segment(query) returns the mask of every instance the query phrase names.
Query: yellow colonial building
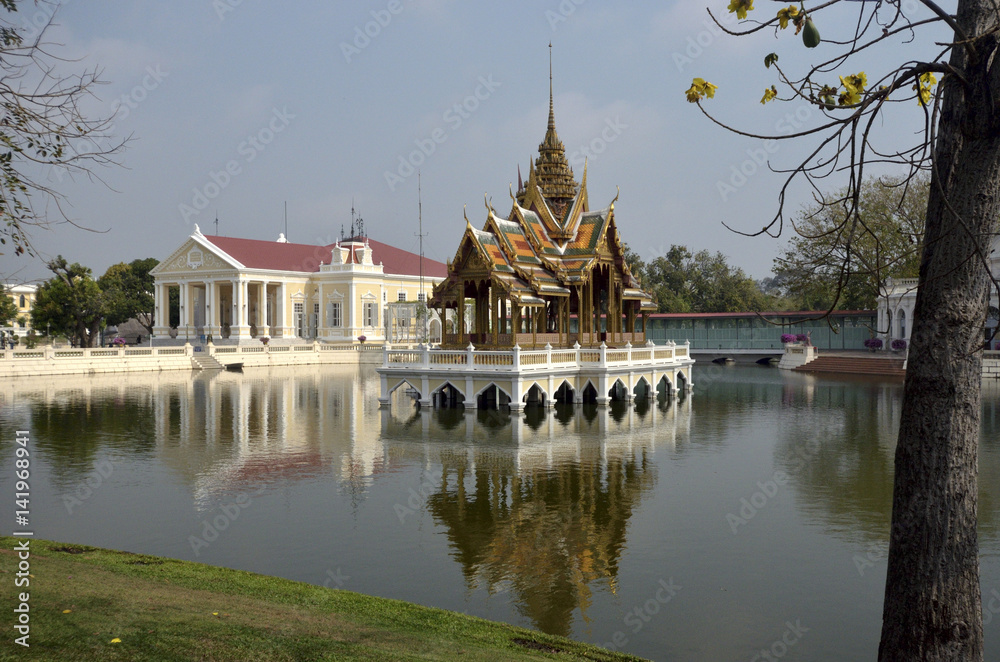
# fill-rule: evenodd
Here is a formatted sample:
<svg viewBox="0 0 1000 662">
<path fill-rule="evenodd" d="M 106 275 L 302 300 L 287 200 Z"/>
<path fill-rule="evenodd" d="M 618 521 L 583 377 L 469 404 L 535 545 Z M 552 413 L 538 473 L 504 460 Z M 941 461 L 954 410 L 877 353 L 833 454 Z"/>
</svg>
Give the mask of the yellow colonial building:
<svg viewBox="0 0 1000 662">
<path fill-rule="evenodd" d="M 32 327 L 31 322 L 31 312 L 37 293 L 37 286 L 29 284 L 8 284 L 3 286 L 8 297 L 12 298 L 17 309 L 16 316 L 10 321 L 11 327 L 18 336 L 26 336 Z"/>
<path fill-rule="evenodd" d="M 155 313 L 154 332 L 155 336 L 208 337 L 244 341 L 256 338 L 301 338 L 333 342 L 382 341 L 386 339 L 390 305 L 399 302 L 425 303 L 436 284 L 448 274 L 446 265 L 365 237 L 355 236 L 326 245 L 288 243 L 282 234 L 274 241 L 204 235 L 196 224 L 194 233 L 181 246 L 152 270 L 155 281 Z M 442 337 L 441 321 L 432 310 L 426 323 L 428 337 Z M 177 292 L 171 305 L 171 289 Z"/>
</svg>

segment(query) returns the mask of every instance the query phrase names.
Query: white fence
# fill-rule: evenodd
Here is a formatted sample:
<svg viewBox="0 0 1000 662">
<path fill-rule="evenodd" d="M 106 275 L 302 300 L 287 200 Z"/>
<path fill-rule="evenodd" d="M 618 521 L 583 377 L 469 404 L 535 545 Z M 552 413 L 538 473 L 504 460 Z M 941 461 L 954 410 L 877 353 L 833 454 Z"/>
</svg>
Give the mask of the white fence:
<svg viewBox="0 0 1000 662">
<path fill-rule="evenodd" d="M 392 349 L 387 345 L 384 351 L 382 369 L 397 370 L 417 369 L 426 371 L 481 370 L 518 373 L 535 372 L 548 372 L 561 369 L 586 367 L 607 368 L 686 364 L 691 362 L 689 343 L 678 345 L 671 343 L 655 346 L 649 343 L 635 348 L 628 344 L 624 348 L 609 349 L 604 343 L 598 348 L 582 348 L 554 349 L 548 346 L 543 350 L 522 350 L 517 346 L 509 350 L 477 350 L 473 347 L 465 350 L 440 350 L 425 346 L 414 349 Z"/>
<path fill-rule="evenodd" d="M 3 350 L 0 354 L 0 376 L 7 377 L 59 374 L 86 374 L 143 371 L 174 370 L 191 370 L 194 366 L 193 358 L 209 356 L 224 364 L 241 363 L 246 367 L 275 365 L 364 363 L 376 365 L 381 363 L 382 344 L 321 344 L 315 342 L 307 345 L 256 345 L 216 346 L 212 344 L 179 347 L 63 348 L 46 347 L 27 350 Z"/>
</svg>

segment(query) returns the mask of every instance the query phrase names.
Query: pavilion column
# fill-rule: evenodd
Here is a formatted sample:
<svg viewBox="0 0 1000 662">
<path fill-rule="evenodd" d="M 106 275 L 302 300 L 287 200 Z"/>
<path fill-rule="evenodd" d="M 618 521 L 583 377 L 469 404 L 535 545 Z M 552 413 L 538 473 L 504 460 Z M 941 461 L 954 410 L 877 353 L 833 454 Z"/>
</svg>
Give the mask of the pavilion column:
<svg viewBox="0 0 1000 662">
<path fill-rule="evenodd" d="M 463 280 L 460 284 L 460 291 L 456 299 L 456 331 L 458 343 L 461 347 L 465 346 L 465 285 Z"/>
<path fill-rule="evenodd" d="M 492 327 L 493 337 L 493 342 L 494 346 L 499 346 L 500 326 L 500 293 L 495 286 L 491 286 L 490 290 L 491 292 L 492 313 L 493 329 Z"/>
<path fill-rule="evenodd" d="M 500 296 L 500 325 L 501 323 L 500 333 L 504 334 L 508 333 L 507 314 L 507 299 L 501 291 Z"/>
<path fill-rule="evenodd" d="M 532 338 L 532 345 L 533 349 L 537 347 L 537 335 L 539 312 L 539 307 L 533 307 L 531 314 Z"/>
</svg>

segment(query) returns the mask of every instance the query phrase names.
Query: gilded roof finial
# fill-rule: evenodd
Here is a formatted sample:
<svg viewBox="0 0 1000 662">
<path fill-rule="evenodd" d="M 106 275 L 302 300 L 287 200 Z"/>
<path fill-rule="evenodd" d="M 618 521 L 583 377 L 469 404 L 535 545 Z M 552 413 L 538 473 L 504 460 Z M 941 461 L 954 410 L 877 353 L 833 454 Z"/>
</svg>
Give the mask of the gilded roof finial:
<svg viewBox="0 0 1000 662">
<path fill-rule="evenodd" d="M 548 129 L 553 131 L 555 130 L 554 113 L 553 90 L 552 60 L 552 44 L 550 40 L 549 46 L 550 64 L 550 104 L 548 122 Z"/>
</svg>

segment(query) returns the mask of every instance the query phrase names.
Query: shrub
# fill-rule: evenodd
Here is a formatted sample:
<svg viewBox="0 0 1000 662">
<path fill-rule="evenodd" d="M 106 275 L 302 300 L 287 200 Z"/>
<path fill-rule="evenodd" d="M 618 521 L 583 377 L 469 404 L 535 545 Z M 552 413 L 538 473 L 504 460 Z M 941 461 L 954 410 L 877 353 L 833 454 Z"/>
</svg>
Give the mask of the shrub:
<svg viewBox="0 0 1000 662">
<path fill-rule="evenodd" d="M 902 339 L 894 339 L 891 343 L 891 349 L 896 351 L 900 351 L 905 349 L 907 345 L 906 341 Z"/>
<path fill-rule="evenodd" d="M 864 341 L 864 347 L 871 349 L 880 349 L 883 347 L 883 343 L 882 339 L 878 338 L 869 338 Z"/>
<path fill-rule="evenodd" d="M 126 341 L 123 337 L 117 337 L 113 339 L 112 343 L 114 347 L 121 347 L 126 345 Z"/>
<path fill-rule="evenodd" d="M 792 343 L 796 341 L 797 337 L 795 334 L 790 334 L 786 333 L 781 335 L 781 339 L 780 340 L 782 344 Z"/>
<path fill-rule="evenodd" d="M 366 336 L 362 335 L 358 337 L 358 341 L 363 344 L 367 339 Z"/>
</svg>

